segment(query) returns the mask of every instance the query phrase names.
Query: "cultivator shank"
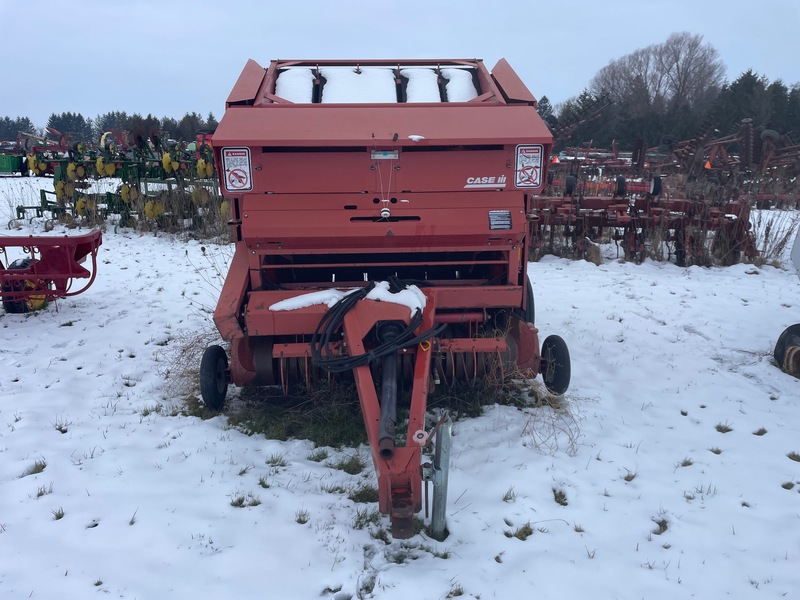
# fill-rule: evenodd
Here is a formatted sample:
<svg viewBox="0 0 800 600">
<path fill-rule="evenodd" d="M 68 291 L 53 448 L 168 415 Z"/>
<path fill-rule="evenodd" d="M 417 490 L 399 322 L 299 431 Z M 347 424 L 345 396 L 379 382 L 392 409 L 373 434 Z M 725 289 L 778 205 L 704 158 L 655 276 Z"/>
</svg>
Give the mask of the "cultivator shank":
<svg viewBox="0 0 800 600">
<path fill-rule="evenodd" d="M 744 256 L 751 259 L 758 254 L 751 228 L 749 203 L 735 200 L 714 204 L 704 199 L 688 199 L 670 196 L 662 186 L 661 179 L 636 185 L 617 179 L 616 188 L 625 190 L 619 195 L 598 196 L 584 195 L 584 187 L 578 186 L 569 193 L 557 196 L 540 196 L 533 199 L 528 216 L 531 226 L 531 246 L 534 254 L 560 246 L 565 247 L 579 257 L 585 254 L 588 242 L 610 238 L 620 244 L 626 258 L 640 262 L 645 258 L 647 245 L 663 242 L 670 243 L 677 263 L 683 266 L 701 261 L 703 256 L 712 253 L 724 264 L 736 263 Z"/>
</svg>

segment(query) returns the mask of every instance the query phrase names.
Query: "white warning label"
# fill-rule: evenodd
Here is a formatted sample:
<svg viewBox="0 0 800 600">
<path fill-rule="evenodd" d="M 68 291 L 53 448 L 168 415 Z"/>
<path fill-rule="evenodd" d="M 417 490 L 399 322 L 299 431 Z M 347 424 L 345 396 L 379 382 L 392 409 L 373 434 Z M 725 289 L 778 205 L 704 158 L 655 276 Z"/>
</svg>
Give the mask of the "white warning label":
<svg viewBox="0 0 800 600">
<path fill-rule="evenodd" d="M 224 147 L 221 152 L 225 190 L 233 192 L 252 190 L 252 176 L 250 154 L 250 149 L 246 147 L 234 148 Z"/>
<path fill-rule="evenodd" d="M 541 178 L 544 149 L 542 145 L 517 145 L 516 151 L 515 187 L 519 188 L 537 188 L 541 186 Z"/>
</svg>

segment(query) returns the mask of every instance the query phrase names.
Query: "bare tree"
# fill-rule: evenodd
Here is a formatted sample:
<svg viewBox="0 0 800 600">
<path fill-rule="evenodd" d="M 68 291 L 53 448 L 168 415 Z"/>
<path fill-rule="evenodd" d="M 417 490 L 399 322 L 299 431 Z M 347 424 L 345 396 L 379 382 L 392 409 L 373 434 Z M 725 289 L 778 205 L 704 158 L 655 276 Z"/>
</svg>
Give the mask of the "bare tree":
<svg viewBox="0 0 800 600">
<path fill-rule="evenodd" d="M 693 130 L 704 113 L 709 109 L 724 81 L 724 67 L 716 50 L 702 41 L 702 36 L 684 32 L 672 34 L 665 42 L 639 49 L 610 63 L 599 71 L 590 84 L 589 89 L 594 95 L 606 94 L 614 100 L 616 117 L 626 122 L 634 131 L 620 131 L 621 134 L 652 138 L 669 131 L 682 136 Z"/>
<path fill-rule="evenodd" d="M 607 92 L 616 102 L 658 111 L 672 111 L 681 106 L 688 106 L 693 109 L 713 98 L 724 81 L 724 67 L 715 48 L 702 43 L 702 36 L 685 33 L 674 33 L 664 43 L 651 45 L 611 62 L 597 73 L 589 87 L 593 93 Z"/>
<path fill-rule="evenodd" d="M 684 32 L 672 34 L 665 43 L 654 46 L 654 57 L 658 65 L 658 69 L 664 76 L 668 94 L 668 111 L 674 113 L 684 106 L 694 110 L 707 108 L 719 90 L 724 80 L 724 66 L 716 49 L 707 44 L 702 44 L 702 36 Z"/>
</svg>

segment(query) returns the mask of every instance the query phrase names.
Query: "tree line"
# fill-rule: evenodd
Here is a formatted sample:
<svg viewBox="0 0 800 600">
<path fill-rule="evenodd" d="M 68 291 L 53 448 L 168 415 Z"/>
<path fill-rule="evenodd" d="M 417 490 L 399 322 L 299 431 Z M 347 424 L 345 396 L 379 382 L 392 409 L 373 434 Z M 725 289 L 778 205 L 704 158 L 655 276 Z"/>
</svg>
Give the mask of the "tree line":
<svg viewBox="0 0 800 600">
<path fill-rule="evenodd" d="M 126 131 L 140 133 L 146 138 L 153 134 L 157 133 L 163 138 L 187 141 L 194 140 L 198 131 L 214 132 L 218 123 L 212 112 L 205 118 L 195 112 L 187 113 L 180 119 L 168 117 L 157 118 L 150 114 L 145 117 L 137 113 L 130 115 L 123 111 L 111 111 L 92 118 L 86 118 L 80 113 L 67 112 L 50 114 L 46 127 L 65 134 L 71 134 L 73 141 L 97 142 L 104 131 Z M 0 118 L 0 141 L 15 141 L 19 132 L 42 136 L 48 131 L 37 129 L 28 117 L 11 118 L 7 116 Z"/>
<path fill-rule="evenodd" d="M 717 51 L 702 41 L 702 36 L 683 32 L 672 34 L 665 42 L 649 46 L 610 62 L 599 71 L 580 95 L 554 108 L 544 95 L 539 102 L 539 111 L 556 136 L 556 148 L 591 145 L 595 148 L 610 148 L 613 141 L 619 150 L 632 150 L 639 145 L 649 148 L 661 145 L 666 141 L 688 140 L 700 131 L 709 131 L 715 138 L 737 133 L 743 119 L 751 119 L 755 131 L 772 130 L 781 135 L 800 137 L 800 83 L 789 85 L 779 80 L 772 82 L 750 69 L 729 84 L 724 78 L 725 69 Z"/>
</svg>

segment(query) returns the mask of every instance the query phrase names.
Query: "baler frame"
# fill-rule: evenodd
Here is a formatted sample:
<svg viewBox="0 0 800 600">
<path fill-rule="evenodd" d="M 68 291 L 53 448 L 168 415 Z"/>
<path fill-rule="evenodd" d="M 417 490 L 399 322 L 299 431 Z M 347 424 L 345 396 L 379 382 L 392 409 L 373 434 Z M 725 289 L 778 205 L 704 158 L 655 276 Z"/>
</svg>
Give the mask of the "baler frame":
<svg viewBox="0 0 800 600">
<path fill-rule="evenodd" d="M 422 508 L 422 481 L 433 481 L 437 535 L 443 535 L 445 493 L 449 428 L 446 418 L 429 433 L 425 425 L 428 393 L 437 382 L 474 381 L 492 369 L 534 377 L 541 373 L 548 390 L 563 394 L 569 383 L 569 354 L 563 339 L 550 335 L 541 347 L 535 325 L 532 287 L 527 275 L 528 209 L 544 185 L 551 135 L 535 111 L 536 101 L 504 60 L 491 73 L 476 60 L 272 61 L 266 70 L 249 60 L 228 99 L 227 108 L 213 139 L 222 192 L 230 202 L 236 249 L 213 317 L 219 332 L 230 345 L 230 355 L 219 346 L 209 346 L 200 365 L 201 389 L 206 405 L 221 410 L 228 384 L 280 386 L 287 392 L 291 383 L 312 384 L 319 373 L 353 372 L 378 483 L 380 512 L 390 515 L 394 537 L 413 536 L 413 515 Z M 327 100 L 341 74 L 352 78 L 367 73 L 385 83 L 383 100 Z M 396 436 L 397 381 L 411 380 L 408 427 L 400 441 Z M 279 78 L 288 72 L 304 81 L 304 96 L 284 86 L 279 96 Z M 433 466 L 423 467 L 421 449 L 435 438 L 438 457 Z M 410 83 L 429 82 L 425 99 Z M 398 299 L 411 293 L 417 306 Z"/>
</svg>

